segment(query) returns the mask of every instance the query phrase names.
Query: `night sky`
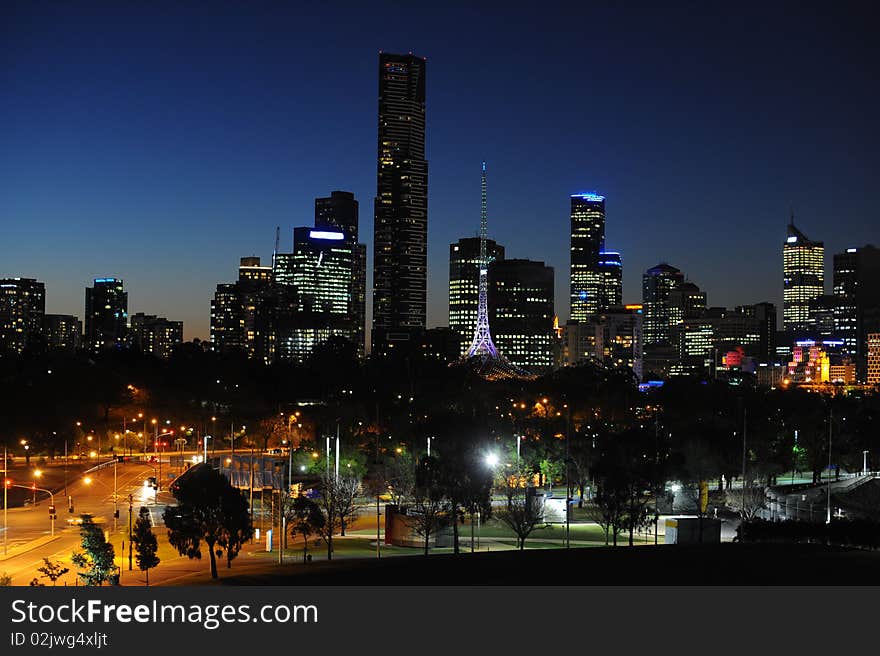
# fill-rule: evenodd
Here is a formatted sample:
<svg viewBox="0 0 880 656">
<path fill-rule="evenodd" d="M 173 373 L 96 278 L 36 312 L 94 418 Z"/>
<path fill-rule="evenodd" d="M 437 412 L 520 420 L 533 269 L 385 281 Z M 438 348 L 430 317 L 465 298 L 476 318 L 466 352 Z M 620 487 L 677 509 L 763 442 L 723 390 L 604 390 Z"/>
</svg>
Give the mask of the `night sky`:
<svg viewBox="0 0 880 656">
<path fill-rule="evenodd" d="M 377 52 L 412 52 L 427 57 L 427 155 L 429 162 L 429 326 L 446 325 L 448 243 L 479 230 L 479 164 L 488 160 L 490 235 L 505 246 L 508 256 L 543 260 L 556 267 L 557 313 L 567 318 L 569 194 L 595 190 L 607 196 L 607 248 L 623 252 L 625 302 L 640 301 L 642 271 L 666 260 L 707 291 L 711 306 L 773 301 L 781 306 L 781 252 L 790 205 L 807 236 L 825 241 L 830 284 L 831 252 L 880 241 L 878 213 L 878 45 L 868 5 L 826 10 L 708 3 L 680 9 L 553 9 L 546 3 L 520 9 L 426 9 L 422 2 L 362 3 L 305 13 L 287 3 L 121 3 L 18 3 L 0 8 L 0 126 L 0 276 L 37 277 L 47 285 L 47 312 L 83 315 L 84 289 L 93 277 L 122 276 L 129 294 L 129 309 L 185 321 L 185 337 L 208 337 L 210 300 L 216 283 L 234 281 L 240 255 L 271 256 L 276 225 L 282 227 L 282 250 L 290 250 L 293 227 L 313 222 L 313 199 L 338 189 L 354 191 L 361 205 L 361 233 L 372 257 L 372 203 L 376 185 Z"/>
</svg>

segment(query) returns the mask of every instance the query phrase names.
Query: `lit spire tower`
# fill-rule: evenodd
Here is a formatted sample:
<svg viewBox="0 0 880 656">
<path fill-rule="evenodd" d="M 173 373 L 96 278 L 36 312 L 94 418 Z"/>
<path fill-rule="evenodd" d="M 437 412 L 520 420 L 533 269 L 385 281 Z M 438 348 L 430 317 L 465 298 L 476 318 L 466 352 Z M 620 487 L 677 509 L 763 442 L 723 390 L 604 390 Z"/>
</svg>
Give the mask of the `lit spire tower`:
<svg viewBox="0 0 880 656">
<path fill-rule="evenodd" d="M 481 223 L 479 269 L 479 289 L 477 322 L 473 340 L 468 352 L 469 357 L 477 356 L 488 357 L 494 359 L 498 359 L 498 352 L 492 340 L 489 325 L 489 319 L 487 303 L 488 281 L 488 260 L 486 247 L 487 231 L 487 196 L 486 163 L 482 161 L 481 188 Z"/>
</svg>

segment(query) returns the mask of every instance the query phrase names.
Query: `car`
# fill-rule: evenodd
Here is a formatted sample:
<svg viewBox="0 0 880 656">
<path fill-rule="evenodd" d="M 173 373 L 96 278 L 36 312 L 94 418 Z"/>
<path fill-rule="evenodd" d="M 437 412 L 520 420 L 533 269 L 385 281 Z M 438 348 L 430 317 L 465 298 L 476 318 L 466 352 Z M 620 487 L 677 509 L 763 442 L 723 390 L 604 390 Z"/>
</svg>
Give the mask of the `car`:
<svg viewBox="0 0 880 656">
<path fill-rule="evenodd" d="M 154 476 L 152 476 L 147 478 L 144 482 L 144 487 L 152 488 L 156 488 L 158 487 L 157 478 Z"/>
</svg>

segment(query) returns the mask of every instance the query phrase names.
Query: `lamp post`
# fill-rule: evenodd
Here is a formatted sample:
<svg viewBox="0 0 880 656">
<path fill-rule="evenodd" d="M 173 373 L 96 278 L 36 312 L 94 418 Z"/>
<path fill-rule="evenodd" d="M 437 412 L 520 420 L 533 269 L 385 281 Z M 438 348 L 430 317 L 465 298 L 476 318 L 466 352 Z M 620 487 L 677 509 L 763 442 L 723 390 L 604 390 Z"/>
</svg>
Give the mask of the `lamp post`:
<svg viewBox="0 0 880 656">
<path fill-rule="evenodd" d="M 831 471 L 832 461 L 831 457 L 832 445 L 832 432 L 833 410 L 829 409 L 829 422 L 828 445 L 828 479 L 826 487 L 827 504 L 826 519 L 826 524 L 831 524 Z"/>
</svg>

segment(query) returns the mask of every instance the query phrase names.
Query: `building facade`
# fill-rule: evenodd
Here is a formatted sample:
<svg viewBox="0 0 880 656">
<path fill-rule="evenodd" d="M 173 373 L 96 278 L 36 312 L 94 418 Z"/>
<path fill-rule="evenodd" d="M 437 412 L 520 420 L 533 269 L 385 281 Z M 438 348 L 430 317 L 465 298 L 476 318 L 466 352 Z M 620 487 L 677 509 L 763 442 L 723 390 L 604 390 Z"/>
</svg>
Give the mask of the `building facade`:
<svg viewBox="0 0 880 656">
<path fill-rule="evenodd" d="M 783 248 L 783 330 L 805 335 L 813 334 L 815 327 L 815 322 L 810 311 L 810 303 L 824 293 L 824 243 L 811 240 L 795 226 L 793 220 L 787 227 L 787 236 Z"/>
<path fill-rule="evenodd" d="M 649 269 L 643 275 L 643 295 L 644 339 L 645 347 L 660 346 L 667 346 L 671 344 L 671 328 L 674 316 L 670 304 L 670 293 L 683 283 L 684 277 L 680 270 L 665 263 L 661 263 Z"/>
<path fill-rule="evenodd" d="M 82 321 L 77 317 L 73 315 L 45 314 L 43 323 L 44 335 L 48 349 L 67 351 L 72 352 L 82 347 Z"/>
<path fill-rule="evenodd" d="M 425 59 L 417 56 L 379 53 L 377 192 L 374 207 L 373 326 L 372 337 L 374 352 L 384 352 L 385 345 L 398 341 L 407 341 L 424 331 L 426 321 L 428 194 L 428 164 L 425 158 L 425 130 L 426 66 Z"/>
<path fill-rule="evenodd" d="M 175 346 L 183 342 L 183 321 L 170 321 L 163 317 L 141 313 L 136 313 L 130 316 L 130 336 L 132 346 L 145 353 L 164 359 L 169 358 Z"/>
<path fill-rule="evenodd" d="M 356 256 L 357 244 L 341 229 L 299 227 L 295 229 L 293 252 L 289 257 L 276 257 L 276 278 L 279 289 L 276 298 L 278 302 L 277 325 L 277 357 L 282 360 L 302 361 L 308 357 L 317 345 L 335 336 L 341 336 L 356 344 L 356 340 L 362 333 L 359 329 L 354 297 Z M 290 299 L 290 305 L 284 308 L 284 298 Z"/>
<path fill-rule="evenodd" d="M 96 278 L 92 287 L 87 287 L 85 291 L 85 343 L 87 348 L 95 351 L 123 344 L 127 340 L 128 316 L 128 298 L 122 279 L 112 278 Z"/>
<path fill-rule="evenodd" d="M 242 257 L 240 261 L 237 283 L 217 285 L 211 305 L 211 339 L 214 349 L 226 353 L 238 352 L 267 364 L 275 361 L 275 319 L 277 306 L 273 273 L 273 268 L 261 265 L 259 257 Z"/>
<path fill-rule="evenodd" d="M 479 293 L 479 277 L 480 237 L 458 239 L 456 243 L 450 244 L 449 251 L 448 324 L 450 329 L 456 332 L 461 344 L 459 356 L 465 354 L 470 346 L 477 320 Z M 487 238 L 486 243 L 486 253 L 490 264 L 495 261 L 504 259 L 504 247 Z"/>
<path fill-rule="evenodd" d="M 866 383 L 870 385 L 880 385 L 880 332 L 875 333 L 869 333 L 866 340 L 867 346 L 867 359 Z"/>
<path fill-rule="evenodd" d="M 554 365 L 554 270 L 542 262 L 520 259 L 507 259 L 494 261 L 489 268 L 488 306 L 495 346 L 511 364 L 534 374 L 540 374 L 552 370 Z"/>
<path fill-rule="evenodd" d="M 45 283 L 29 278 L 0 278 L 0 352 L 22 353 L 27 347 L 37 345 L 42 339 L 45 310 Z"/>
<path fill-rule="evenodd" d="M 847 351 L 855 361 L 859 380 L 866 380 L 867 372 L 868 334 L 880 332 L 880 249 L 870 245 L 857 248 L 850 248 L 833 256 L 833 294 L 837 302 L 834 308 L 834 337 L 844 340 Z"/>
</svg>

